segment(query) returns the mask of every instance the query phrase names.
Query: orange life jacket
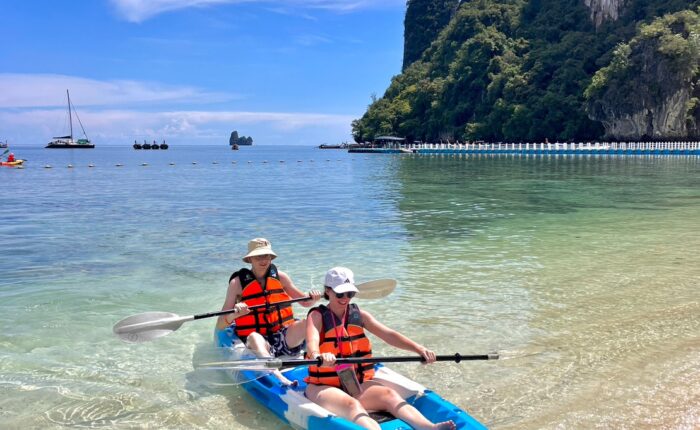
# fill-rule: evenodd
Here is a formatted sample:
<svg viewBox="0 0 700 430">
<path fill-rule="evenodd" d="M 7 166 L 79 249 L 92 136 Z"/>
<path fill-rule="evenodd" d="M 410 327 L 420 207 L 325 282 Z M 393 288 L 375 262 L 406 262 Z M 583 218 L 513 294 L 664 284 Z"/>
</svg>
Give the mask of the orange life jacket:
<svg viewBox="0 0 700 430">
<path fill-rule="evenodd" d="M 372 356 L 371 343 L 365 334 L 359 309 L 356 304 L 350 304 L 346 311 L 345 324 L 342 328 L 342 322 L 329 308 L 324 305 L 314 308 L 310 312 L 317 310 L 321 313 L 323 323 L 319 341 L 319 352 L 324 353 L 328 352 L 332 353 L 337 357 L 364 357 L 368 358 Z M 341 387 L 340 380 L 335 369 L 331 367 L 323 367 L 311 365 L 308 369 L 309 376 L 304 381 L 309 384 L 326 385 Z M 353 364 L 359 382 L 368 381 L 374 377 L 374 364 L 370 363 Z M 337 344 L 340 337 L 340 345 Z"/>
<path fill-rule="evenodd" d="M 262 287 L 251 270 L 244 268 L 231 275 L 229 282 L 237 276 L 241 282 L 242 290 L 241 301 L 250 306 L 265 304 L 269 306 L 253 310 L 248 314 L 235 319 L 235 334 L 244 342 L 249 334 L 256 332 L 267 337 L 277 332 L 283 327 L 291 325 L 294 321 L 294 317 L 291 303 L 274 307 L 274 303 L 290 300 L 290 296 L 286 293 L 279 278 L 277 268 L 271 264 L 266 275 L 265 289 Z"/>
</svg>

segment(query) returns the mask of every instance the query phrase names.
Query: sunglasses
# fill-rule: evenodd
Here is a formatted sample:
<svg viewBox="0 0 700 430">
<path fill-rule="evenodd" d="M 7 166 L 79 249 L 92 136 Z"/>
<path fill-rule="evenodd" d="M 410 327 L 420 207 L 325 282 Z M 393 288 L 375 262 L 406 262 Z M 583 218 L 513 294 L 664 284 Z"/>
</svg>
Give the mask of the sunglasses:
<svg viewBox="0 0 700 430">
<path fill-rule="evenodd" d="M 341 299 L 345 297 L 352 299 L 356 294 L 356 292 L 334 293 L 336 297 L 336 298 Z M 332 292 L 332 289 L 329 287 L 325 287 L 331 289 Z"/>
</svg>

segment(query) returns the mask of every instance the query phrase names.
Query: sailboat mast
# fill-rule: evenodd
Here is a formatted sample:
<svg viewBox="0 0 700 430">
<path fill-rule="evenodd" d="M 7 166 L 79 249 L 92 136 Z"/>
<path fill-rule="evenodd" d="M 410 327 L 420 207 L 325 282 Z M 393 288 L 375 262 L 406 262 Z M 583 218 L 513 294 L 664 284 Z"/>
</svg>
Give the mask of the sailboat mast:
<svg viewBox="0 0 700 430">
<path fill-rule="evenodd" d="M 69 93 L 68 89 L 65 91 L 67 92 L 68 108 L 70 128 L 70 136 L 71 142 L 73 139 L 73 135 L 72 120 L 71 105 Z"/>
</svg>

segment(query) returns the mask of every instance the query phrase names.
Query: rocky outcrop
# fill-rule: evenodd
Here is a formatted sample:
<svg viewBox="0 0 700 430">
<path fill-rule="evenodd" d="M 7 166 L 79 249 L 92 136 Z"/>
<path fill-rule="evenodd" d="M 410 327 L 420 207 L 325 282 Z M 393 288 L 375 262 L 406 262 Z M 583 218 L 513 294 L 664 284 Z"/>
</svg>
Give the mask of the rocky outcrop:
<svg viewBox="0 0 700 430">
<path fill-rule="evenodd" d="M 584 4 L 589 8 L 591 12 L 590 17 L 596 28 L 597 28 L 605 21 L 609 20 L 616 21 L 619 17 L 622 10 L 627 0 L 584 0 Z"/>
<path fill-rule="evenodd" d="M 650 24 L 641 26 L 637 35 L 627 44 L 618 45 L 614 53 L 611 63 L 597 72 L 586 92 L 587 108 L 590 118 L 602 122 L 608 137 L 623 139 L 656 138 L 664 139 L 697 136 L 698 112 L 698 82 L 700 78 L 700 39 L 696 35 L 700 29 L 700 15 L 691 11 L 685 11 L 659 18 Z"/>
<path fill-rule="evenodd" d="M 658 100 L 653 105 L 645 106 L 639 106 L 639 110 L 629 113 L 616 112 L 615 106 L 611 105 L 603 108 L 603 115 L 601 119 L 606 131 L 606 136 L 625 140 L 629 139 L 634 140 L 644 138 L 664 139 L 686 137 L 689 133 L 686 126 L 686 119 L 687 105 L 690 98 L 690 94 L 688 88 L 682 88 L 663 100 Z"/>
</svg>

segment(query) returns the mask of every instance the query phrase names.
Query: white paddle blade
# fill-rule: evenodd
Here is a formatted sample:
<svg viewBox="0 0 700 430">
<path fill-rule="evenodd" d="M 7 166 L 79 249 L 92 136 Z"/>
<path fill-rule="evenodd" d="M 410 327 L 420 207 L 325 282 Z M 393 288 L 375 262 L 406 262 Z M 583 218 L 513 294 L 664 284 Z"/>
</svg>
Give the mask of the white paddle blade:
<svg viewBox="0 0 700 430">
<path fill-rule="evenodd" d="M 245 371 L 272 371 L 281 368 L 282 366 L 281 360 L 269 358 L 271 359 L 258 359 L 240 360 L 220 361 L 203 363 L 198 366 L 198 369 L 211 369 L 222 370 Z"/>
<path fill-rule="evenodd" d="M 245 371 L 233 370 L 226 368 L 207 367 L 205 368 L 197 368 L 192 373 L 193 377 L 201 384 L 212 388 L 216 387 L 235 386 L 244 384 L 261 378 L 273 372 L 273 369 L 267 369 L 263 371 Z"/>
<path fill-rule="evenodd" d="M 193 356 L 193 370 L 192 375 L 198 382 L 210 387 L 229 386 L 234 386 L 244 384 L 256 380 L 265 376 L 274 371 L 273 369 L 266 369 L 254 371 L 248 371 L 237 369 L 231 369 L 224 366 L 212 366 L 206 365 L 210 362 L 216 362 L 230 353 L 230 348 L 217 348 L 206 350 L 199 354 L 195 360 Z M 251 353 L 251 360 L 256 357 Z M 208 362 L 202 364 L 202 361 Z M 227 361 L 222 363 L 229 363 Z"/>
<path fill-rule="evenodd" d="M 130 343 L 139 343 L 148 341 L 168 335 L 179 328 L 184 322 L 192 320 L 194 316 L 181 317 L 177 314 L 166 312 L 148 312 L 127 317 L 116 323 L 113 329 L 114 334 L 124 341 Z"/>
<path fill-rule="evenodd" d="M 396 279 L 379 279 L 362 283 L 356 285 L 359 291 L 358 298 L 367 299 L 376 299 L 385 297 L 392 293 L 396 287 L 397 283 Z"/>
</svg>

